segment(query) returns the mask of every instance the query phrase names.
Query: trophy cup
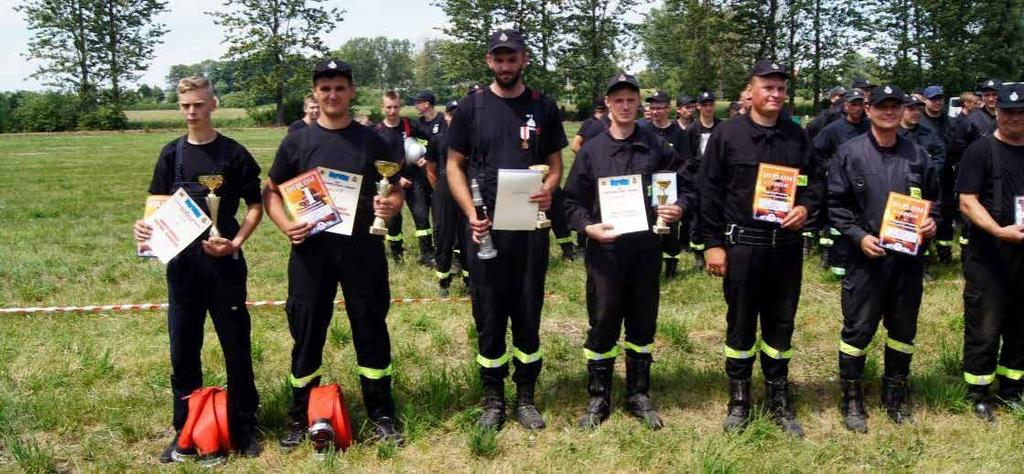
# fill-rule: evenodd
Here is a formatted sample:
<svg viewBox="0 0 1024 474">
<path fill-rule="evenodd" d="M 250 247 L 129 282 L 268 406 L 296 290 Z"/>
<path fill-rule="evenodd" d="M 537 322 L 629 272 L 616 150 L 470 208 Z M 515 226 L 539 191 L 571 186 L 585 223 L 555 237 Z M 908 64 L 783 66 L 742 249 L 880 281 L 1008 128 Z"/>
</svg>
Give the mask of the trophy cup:
<svg viewBox="0 0 1024 474">
<path fill-rule="evenodd" d="M 667 190 L 672 183 L 672 179 L 657 179 L 655 182 L 655 189 L 658 194 L 657 197 L 659 205 L 663 205 L 667 204 L 668 195 Z M 652 231 L 657 234 L 666 234 L 670 233 L 670 230 L 663 218 L 659 216 L 654 226 L 652 226 Z"/>
<path fill-rule="evenodd" d="M 377 192 L 380 197 L 385 198 L 389 196 L 394 186 L 387 180 L 396 174 L 400 171 L 401 165 L 395 162 L 383 160 L 375 160 L 374 164 L 378 171 L 383 177 L 377 184 Z M 376 217 L 369 230 L 369 234 L 383 236 L 388 234 L 387 222 L 382 217 Z"/>
<path fill-rule="evenodd" d="M 537 229 L 546 229 L 551 227 L 551 222 L 546 215 L 545 211 L 538 210 L 536 226 Z M 550 165 L 533 165 L 529 167 L 530 170 L 539 171 L 542 173 L 542 181 L 547 176 L 550 171 Z"/>
<path fill-rule="evenodd" d="M 497 251 L 494 247 L 489 230 L 479 237 L 479 249 L 476 255 L 482 260 L 488 260 L 497 257 Z M 479 186 L 476 179 L 471 179 L 471 192 L 474 206 L 476 209 L 477 219 L 482 220 L 487 219 L 487 210 L 482 197 Z"/>
<path fill-rule="evenodd" d="M 223 183 L 224 179 L 223 175 L 215 174 L 213 175 L 204 175 L 198 176 L 198 182 L 209 190 L 206 200 L 210 213 L 210 218 L 212 222 L 209 234 L 211 238 L 220 237 L 221 235 L 216 225 L 218 220 L 218 211 L 221 198 L 214 193 Z"/>
</svg>

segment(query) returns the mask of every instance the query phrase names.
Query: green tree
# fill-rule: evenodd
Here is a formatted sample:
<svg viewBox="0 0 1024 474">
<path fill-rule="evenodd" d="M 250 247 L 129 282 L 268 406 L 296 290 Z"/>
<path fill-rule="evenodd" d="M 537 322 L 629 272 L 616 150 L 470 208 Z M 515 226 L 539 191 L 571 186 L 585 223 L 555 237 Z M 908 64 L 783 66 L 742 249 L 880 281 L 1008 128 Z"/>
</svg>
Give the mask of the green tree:
<svg viewBox="0 0 1024 474">
<path fill-rule="evenodd" d="M 352 67 L 354 77 L 360 86 L 405 91 L 411 87 L 413 72 L 413 45 L 409 40 L 394 39 L 382 36 L 369 38 L 363 37 L 350 39 L 334 53 Z"/>
<path fill-rule="evenodd" d="M 96 0 L 94 22 L 95 35 L 98 40 L 96 51 L 97 59 L 96 70 L 109 88 L 109 100 L 116 107 L 122 106 L 122 95 L 127 84 L 136 81 L 143 72 L 147 70 L 152 57 L 154 47 L 162 42 L 161 38 L 167 31 L 162 24 L 155 22 L 155 17 L 161 13 L 167 11 L 166 0 Z"/>
<path fill-rule="evenodd" d="M 327 50 L 319 36 L 332 29 L 341 19 L 342 10 L 322 7 L 324 0 L 226 0 L 224 6 L 229 8 L 227 12 L 207 12 L 226 32 L 224 42 L 229 45 L 226 58 L 238 62 L 245 75 L 240 78 L 240 86 L 256 97 L 270 97 L 275 106 L 274 124 L 283 124 L 285 117 L 285 102 L 290 90 L 304 90 L 310 62 L 303 54 L 324 54 Z"/>
<path fill-rule="evenodd" d="M 430 89 L 438 96 L 439 100 L 443 100 L 453 96 L 449 82 L 445 79 L 441 56 L 441 51 L 446 40 L 432 39 L 426 41 L 413 57 L 413 85 L 415 89 Z"/>
<path fill-rule="evenodd" d="M 627 33 L 636 26 L 626 21 L 626 14 L 632 11 L 638 4 L 639 0 L 565 0 L 564 30 L 574 32 L 565 38 L 559 61 L 559 67 L 564 73 L 573 87 L 573 95 L 576 103 L 585 107 L 598 94 L 602 92 L 604 83 L 619 67 L 618 62 L 631 39 Z"/>
<path fill-rule="evenodd" d="M 97 2 L 93 0 L 26 0 L 13 9 L 23 15 L 31 34 L 27 47 L 26 58 L 41 61 L 40 65 L 30 77 L 45 79 L 47 85 L 76 92 L 78 100 L 83 106 L 91 107 L 99 80 L 97 69 L 100 59 L 96 52 L 99 41 L 93 28 Z"/>
</svg>

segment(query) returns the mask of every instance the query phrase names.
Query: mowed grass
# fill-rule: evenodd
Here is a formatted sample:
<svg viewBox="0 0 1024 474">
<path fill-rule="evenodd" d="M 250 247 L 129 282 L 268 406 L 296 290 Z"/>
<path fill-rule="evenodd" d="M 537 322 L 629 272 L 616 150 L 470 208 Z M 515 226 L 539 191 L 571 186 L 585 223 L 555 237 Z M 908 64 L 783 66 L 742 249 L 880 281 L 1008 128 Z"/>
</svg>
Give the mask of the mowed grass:
<svg viewBox="0 0 1024 474">
<path fill-rule="evenodd" d="M 624 413 L 623 363 L 618 362 L 612 419 L 595 432 L 580 432 L 574 427 L 585 401 L 585 365 L 581 349 L 587 327 L 583 263 L 562 262 L 554 248 L 546 288 L 554 297 L 546 302 L 541 335 L 545 357 L 537 401 L 550 427 L 531 434 L 510 423 L 496 436 L 474 430 L 479 395 L 473 326 L 468 302 L 393 305 L 389 317 L 396 371 L 395 392 L 409 445 L 401 450 L 361 442 L 325 463 L 314 461 L 308 446 L 288 455 L 275 447 L 284 427 L 290 394 L 286 384 L 291 341 L 282 308 L 253 310 L 253 350 L 267 450 L 257 459 L 231 458 L 223 472 L 393 471 L 526 472 L 548 471 L 801 472 L 840 471 L 1019 472 L 1024 464 L 1024 411 L 998 410 L 999 423 L 991 426 L 974 419 L 963 402 L 958 362 L 962 337 L 961 280 L 956 267 L 940 269 L 937 280 L 926 284 L 913 375 L 915 425 L 892 426 L 877 404 L 881 346 L 871 348 L 867 386 L 871 433 L 859 436 L 844 431 L 837 411 L 836 348 L 840 326 L 839 283 L 807 262 L 792 367 L 799 416 L 809 434 L 805 440 L 787 439 L 763 416 L 742 434 L 723 434 L 719 425 L 727 403 L 722 351 L 725 309 L 719 280 L 695 272 L 663 285 L 652 394 L 667 423 L 666 430 L 650 432 Z M 170 438 L 170 393 L 165 313 L 136 313 L 0 315 L 0 471 L 201 471 L 196 465 L 161 467 L 155 458 Z M 166 301 L 164 269 L 157 261 L 136 259 L 129 227 L 140 214 L 155 158 L 161 146 L 182 132 L 181 131 L 0 136 L 0 306 L 10 307 Z M 285 299 L 288 243 L 267 219 L 245 248 L 249 264 L 249 299 Z M 358 388 L 351 334 L 343 309 L 337 308 L 325 351 L 325 381 L 342 384 L 358 430 L 366 421 Z M 436 288 L 433 273 L 410 262 L 390 268 L 393 297 L 432 297 Z M 223 131 L 248 147 L 266 171 L 284 131 L 280 129 L 229 129 Z M 203 358 L 206 384 L 224 384 L 224 365 L 212 324 L 208 324 Z M 407 248 L 416 256 L 411 219 L 406 219 Z M 755 399 L 762 399 L 761 378 L 757 375 Z M 464 293 L 462 283 L 455 283 L 456 297 Z"/>
</svg>

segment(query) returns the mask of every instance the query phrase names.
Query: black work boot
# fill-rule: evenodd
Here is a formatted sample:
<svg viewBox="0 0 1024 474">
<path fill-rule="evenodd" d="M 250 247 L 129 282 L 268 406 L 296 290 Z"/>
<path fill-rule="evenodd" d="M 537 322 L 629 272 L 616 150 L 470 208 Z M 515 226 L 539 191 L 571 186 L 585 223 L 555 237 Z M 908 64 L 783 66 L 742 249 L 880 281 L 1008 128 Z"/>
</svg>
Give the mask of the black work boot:
<svg viewBox="0 0 1024 474">
<path fill-rule="evenodd" d="M 495 384 L 484 384 L 483 410 L 479 419 L 478 424 L 481 428 L 490 429 L 496 431 L 501 429 L 505 420 L 505 408 L 504 385 L 503 381 Z"/>
<path fill-rule="evenodd" d="M 192 457 L 196 455 L 195 449 L 189 450 L 192 452 L 185 452 L 178 449 L 178 440 L 181 432 L 177 432 L 159 456 L 159 462 L 164 464 L 174 462 L 182 462 L 184 457 Z"/>
<path fill-rule="evenodd" d="M 694 265 L 693 269 L 695 273 L 699 273 L 705 270 L 706 264 L 705 255 L 703 250 L 699 250 L 694 252 Z"/>
<path fill-rule="evenodd" d="M 402 241 L 393 241 L 389 244 L 391 251 L 391 256 L 395 263 L 402 263 L 404 256 L 404 249 Z"/>
<path fill-rule="evenodd" d="M 994 409 L 994 402 L 990 394 L 988 385 L 970 385 L 968 389 L 967 399 L 971 404 L 974 415 L 980 419 L 990 422 L 995 422 Z"/>
<path fill-rule="evenodd" d="M 863 384 L 862 379 L 855 379 L 851 380 L 841 379 L 842 391 L 842 400 L 841 411 L 844 418 L 844 423 L 846 428 L 851 431 L 859 433 L 867 433 L 867 413 L 864 406 Z"/>
<path fill-rule="evenodd" d="M 576 256 L 575 247 L 573 243 L 562 243 L 560 245 L 562 252 L 562 259 L 570 262 L 575 260 Z"/>
<path fill-rule="evenodd" d="M 435 268 L 435 253 L 431 236 L 424 236 L 419 238 L 420 250 L 420 255 L 418 261 L 419 264 L 430 268 Z"/>
<path fill-rule="evenodd" d="M 288 431 L 283 438 L 279 439 L 279 445 L 282 450 L 287 452 L 292 450 L 299 446 L 306 437 L 308 426 L 302 421 L 293 420 L 289 425 Z"/>
<path fill-rule="evenodd" d="M 609 417 L 611 408 L 611 385 L 615 359 L 596 360 L 588 361 L 587 367 L 589 380 L 588 387 L 589 398 L 585 412 L 578 422 L 579 427 L 583 429 L 592 429 L 597 427 Z"/>
<path fill-rule="evenodd" d="M 664 423 L 658 413 L 649 395 L 651 359 L 636 358 L 627 356 L 626 361 L 626 377 L 627 393 L 626 410 L 646 424 L 652 430 L 658 430 L 664 427 Z"/>
<path fill-rule="evenodd" d="M 887 414 L 891 421 L 897 424 L 909 423 L 913 421 L 909 406 L 909 391 L 908 382 L 906 378 L 902 376 L 888 376 L 883 376 L 882 383 L 881 403 L 886 408 Z"/>
<path fill-rule="evenodd" d="M 370 419 L 373 431 L 371 439 L 377 442 L 390 442 L 399 447 L 404 446 L 404 438 L 398 430 L 395 423 L 394 419 L 388 416 L 380 416 Z"/>
<path fill-rule="evenodd" d="M 664 276 L 666 280 L 672 279 L 676 277 L 678 273 L 678 259 L 673 259 L 667 258 L 663 259 L 665 267 L 665 272 Z"/>
<path fill-rule="evenodd" d="M 801 438 L 805 435 L 802 426 L 795 420 L 795 411 L 793 410 L 788 381 L 786 377 L 781 377 L 773 380 L 765 380 L 765 387 L 767 407 L 774 422 L 788 434 L 795 437 Z"/>
<path fill-rule="evenodd" d="M 827 270 L 831 268 L 830 261 L 830 254 L 831 248 L 827 246 L 821 246 L 820 251 L 820 260 L 821 268 Z"/>
<path fill-rule="evenodd" d="M 938 261 L 942 265 L 952 264 L 952 247 L 946 246 L 936 246 Z"/>
<path fill-rule="evenodd" d="M 457 249 L 452 251 L 450 275 L 460 275 L 463 269 L 462 265 L 461 256 L 461 252 Z"/>
<path fill-rule="evenodd" d="M 534 400 L 535 382 L 525 382 L 517 385 L 517 394 L 514 414 L 516 420 L 520 425 L 529 430 L 540 430 L 546 427 L 545 421 L 535 406 Z"/>
<path fill-rule="evenodd" d="M 802 254 L 805 259 L 811 256 L 813 251 L 814 241 L 813 237 L 804 236 L 803 241 Z"/>
<path fill-rule="evenodd" d="M 450 294 L 450 288 L 452 280 L 452 276 L 450 274 L 449 276 L 439 279 L 439 286 L 438 295 L 441 297 L 448 297 Z"/>
<path fill-rule="evenodd" d="M 1018 403 L 1022 403 L 1021 397 L 1024 392 L 1024 382 L 1017 380 L 1013 380 L 1008 377 L 1000 375 L 997 378 L 999 382 L 998 396 L 1001 403 L 1005 404 Z"/>
<path fill-rule="evenodd" d="M 730 399 L 728 403 L 728 408 L 727 415 L 723 423 L 723 429 L 728 432 L 738 430 L 744 428 L 751 419 L 751 383 L 750 379 L 729 379 L 729 391 Z"/>
</svg>

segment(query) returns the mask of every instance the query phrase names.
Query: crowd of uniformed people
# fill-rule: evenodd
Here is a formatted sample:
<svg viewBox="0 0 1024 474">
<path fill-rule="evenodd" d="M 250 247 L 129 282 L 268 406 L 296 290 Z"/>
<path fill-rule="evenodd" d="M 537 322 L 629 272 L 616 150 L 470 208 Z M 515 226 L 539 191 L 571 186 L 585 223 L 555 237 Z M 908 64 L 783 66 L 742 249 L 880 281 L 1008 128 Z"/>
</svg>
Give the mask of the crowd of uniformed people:
<svg viewBox="0 0 1024 474">
<path fill-rule="evenodd" d="M 178 99 L 190 131 L 162 148 L 148 192 L 167 195 L 182 187 L 203 206 L 206 190 L 195 182 L 200 174 L 222 174 L 224 207 L 217 223 L 221 236 L 202 236 L 167 265 L 174 430 L 181 431 L 189 407 L 184 397 L 202 385 L 200 354 L 206 312 L 213 321 L 226 358 L 232 443 L 241 455 L 260 454 L 256 413 L 259 400 L 253 380 L 243 244 L 266 214 L 289 241 L 287 318 L 293 342 L 289 380 L 292 390 L 289 430 L 280 435 L 280 447 L 292 450 L 307 437 L 309 392 L 323 377 L 323 350 L 339 284 L 351 326 L 362 393 L 375 440 L 403 444 L 391 391 L 393 371 L 387 317 L 390 299 L 386 251 L 396 262 L 404 259 L 401 208 L 409 205 L 419 246 L 418 263 L 435 269 L 439 295 L 448 296 L 454 277 L 464 279 L 471 301 L 483 398 L 479 426 L 499 430 L 507 417 L 505 381 L 511 373 L 515 393 L 511 417 L 530 431 L 546 427 L 533 397 L 543 361 L 540 327 L 550 249 L 549 230 L 511 231 L 491 228 L 500 170 L 547 166 L 541 188 L 528 197 L 547 215 L 563 259 L 584 259 L 589 329 L 582 349 L 588 378 L 580 429 L 597 428 L 612 412 L 612 375 L 618 354 L 624 353 L 626 381 L 625 409 L 652 430 L 665 424 L 649 394 L 661 281 L 677 276 L 683 251 L 692 252 L 695 268 L 721 278 L 726 304 L 725 369 L 729 382 L 723 429 L 742 430 L 753 416 L 752 371 L 760 356 L 766 412 L 786 434 L 804 436 L 790 395 L 789 366 L 805 257 L 818 253 L 824 266 L 841 279 L 842 328 L 836 339 L 842 415 L 847 430 L 867 432 L 863 380 L 868 346 L 881 323 L 886 331 L 880 400 L 893 423 L 911 422 L 909 375 L 923 287 L 930 265 L 952 263 L 955 229 L 959 231 L 965 285 L 963 374 L 974 415 L 992 421 L 994 405 L 1018 399 L 1024 389 L 1024 249 L 1024 85 L 988 80 L 960 97 L 964 110 L 950 118 L 944 106 L 947 94 L 937 85 L 908 93 L 892 84 L 874 85 L 862 79 L 827 92 L 831 105 L 803 127 L 787 109 L 789 70 L 770 59 L 755 62 L 740 100 L 729 105 L 729 119 L 717 118 L 713 91 L 673 98 L 661 90 L 643 98 L 637 78 L 623 72 L 612 77 L 576 136 L 567 141 L 557 103 L 523 84 L 528 54 L 521 32 L 502 29 L 491 34 L 485 58 L 494 81 L 437 110 L 435 94 L 424 90 L 411 98 L 420 116 L 416 121 L 398 115 L 404 98 L 391 91 L 381 97 L 383 121 L 369 126 L 349 114 L 358 79 L 341 59 L 326 59 L 315 65 L 304 118 L 291 125 L 263 182 L 256 161 L 239 143 L 215 131 L 209 118 L 217 104 L 210 82 L 199 76 L 180 81 Z M 311 226 L 294 221 L 284 208 L 279 185 L 319 165 L 363 176 L 352 235 L 310 234 Z M 669 231 L 620 233 L 603 219 L 597 184 L 602 178 L 639 175 L 648 191 L 655 172 L 674 174 L 676 200 L 649 206 L 648 224 L 667 225 Z M 931 210 L 921 226 L 922 249 L 914 256 L 883 248 L 878 237 L 888 196 L 894 192 L 931 201 Z M 752 212 L 758 168 L 762 163 L 799 170 L 793 208 L 775 223 L 755 218 Z M 379 196 L 373 184 L 382 178 L 373 161 L 383 159 L 402 164 L 390 196 Z M 174 438 L 160 457 L 162 463 L 190 458 Z M 387 237 L 367 232 L 374 217 L 390 220 Z M 153 231 L 141 220 L 134 227 L 135 238 L 144 243 Z M 409 157 L 409 138 L 424 140 L 426 152 Z M 576 155 L 570 170 L 563 169 L 562 150 L 568 145 Z M 241 224 L 234 217 L 241 200 L 247 207 Z M 482 246 L 496 250 L 496 256 L 479 252 Z"/>
</svg>

